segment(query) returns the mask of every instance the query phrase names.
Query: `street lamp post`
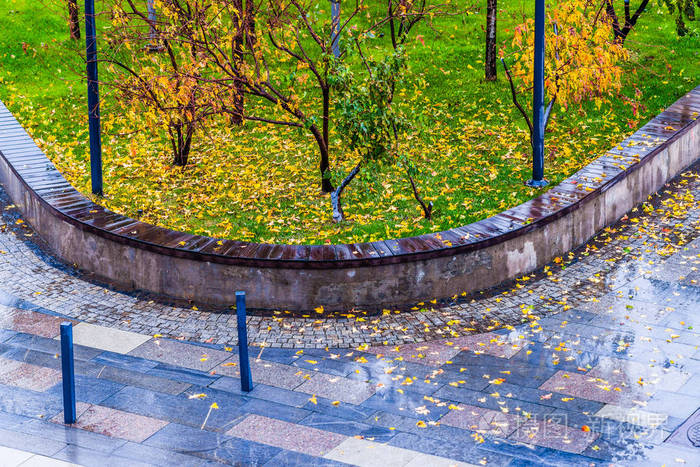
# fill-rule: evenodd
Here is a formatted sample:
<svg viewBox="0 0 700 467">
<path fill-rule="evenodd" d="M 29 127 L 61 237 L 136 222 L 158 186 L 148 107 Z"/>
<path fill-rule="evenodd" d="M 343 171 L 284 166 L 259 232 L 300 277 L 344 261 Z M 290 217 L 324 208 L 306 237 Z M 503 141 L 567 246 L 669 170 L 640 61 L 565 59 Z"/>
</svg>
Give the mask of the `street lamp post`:
<svg viewBox="0 0 700 467">
<path fill-rule="evenodd" d="M 338 32 L 340 23 L 341 0 L 331 0 L 331 14 L 332 24 L 331 28 L 332 40 L 332 49 L 333 53 L 336 58 L 340 56 L 339 41 L 339 36 Z"/>
<path fill-rule="evenodd" d="M 89 125 L 89 135 L 91 178 L 92 193 L 98 195 L 103 195 L 101 141 L 98 74 L 95 16 L 94 0 L 85 0 L 85 22 L 86 44 L 87 81 L 88 101 Z"/>
<path fill-rule="evenodd" d="M 545 122 L 544 85 L 545 28 L 545 0 L 536 0 L 535 9 L 534 65 L 533 88 L 533 130 L 532 134 L 533 162 L 533 171 L 532 178 L 526 182 L 526 185 L 537 188 L 546 186 L 548 183 L 544 178 L 544 142 Z"/>
</svg>

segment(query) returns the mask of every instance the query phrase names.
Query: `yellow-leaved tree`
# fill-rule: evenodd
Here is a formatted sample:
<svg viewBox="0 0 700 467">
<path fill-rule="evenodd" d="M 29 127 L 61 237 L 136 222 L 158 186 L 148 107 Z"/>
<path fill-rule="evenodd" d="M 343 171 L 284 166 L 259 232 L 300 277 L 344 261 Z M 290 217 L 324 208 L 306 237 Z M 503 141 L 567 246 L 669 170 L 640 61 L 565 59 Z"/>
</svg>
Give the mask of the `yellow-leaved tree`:
<svg viewBox="0 0 700 467">
<path fill-rule="evenodd" d="M 610 34 L 609 20 L 602 10 L 602 6 L 587 0 L 555 0 L 549 4 L 546 17 L 545 90 L 550 97 L 545 113 L 545 127 L 548 122 L 555 102 L 564 108 L 592 100 L 599 106 L 621 88 L 622 64 L 628 57 L 628 51 Z M 503 57 L 502 59 L 510 84 L 514 103 L 527 122 L 532 136 L 532 125 L 528 114 L 518 100 L 518 95 L 528 93 L 533 85 L 534 57 L 534 21 L 529 19 L 515 28 L 512 44 L 515 63 L 510 71 Z"/>
</svg>

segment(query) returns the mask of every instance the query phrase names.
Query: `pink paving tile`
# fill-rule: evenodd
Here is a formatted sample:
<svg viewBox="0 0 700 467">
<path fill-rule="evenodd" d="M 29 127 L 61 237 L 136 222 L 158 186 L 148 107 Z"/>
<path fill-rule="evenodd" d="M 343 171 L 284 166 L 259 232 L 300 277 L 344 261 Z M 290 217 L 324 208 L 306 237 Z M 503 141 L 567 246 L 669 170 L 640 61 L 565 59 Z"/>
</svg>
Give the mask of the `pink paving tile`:
<svg viewBox="0 0 700 467">
<path fill-rule="evenodd" d="M 514 441 L 541 446 L 563 451 L 574 453 L 581 453 L 594 441 L 599 437 L 598 433 L 591 431 L 586 432 L 579 429 L 572 428 L 546 420 L 531 420 L 521 425 L 510 435 L 508 439 Z"/>
<path fill-rule="evenodd" d="M 169 423 L 168 422 L 101 406 L 78 403 L 76 407 L 77 421 L 72 426 L 85 430 L 135 442 L 142 442 Z M 50 421 L 63 424 L 63 411 Z"/>
<path fill-rule="evenodd" d="M 346 440 L 347 436 L 282 421 L 258 415 L 249 415 L 241 422 L 225 433 L 228 435 L 274 446 L 315 456 L 322 456 Z"/>
<path fill-rule="evenodd" d="M 165 339 L 152 339 L 140 345 L 130 352 L 129 355 L 137 356 L 143 358 L 162 362 L 168 364 L 190 368 L 202 371 L 208 371 L 232 356 L 231 353 L 227 352 L 210 349 L 203 347 Z"/>
<path fill-rule="evenodd" d="M 404 360 L 419 363 L 425 365 L 438 367 L 444 365 L 446 361 L 451 360 L 461 349 L 456 345 L 449 345 L 443 342 L 438 341 L 424 343 L 408 344 L 397 346 L 376 346 L 368 348 L 366 352 L 379 355 L 383 355 L 388 358 L 395 358 L 400 357 Z"/>
<path fill-rule="evenodd" d="M 615 404 L 623 406 L 635 406 L 635 401 L 644 401 L 650 397 L 639 387 L 625 386 L 616 381 L 610 381 L 602 378 L 584 374 L 573 373 L 564 371 L 559 371 L 540 386 L 540 390 L 557 392 L 595 401 Z"/>
<path fill-rule="evenodd" d="M 320 373 L 314 373 L 309 380 L 307 380 L 295 390 L 299 391 L 333 400 L 336 400 L 352 404 L 360 404 L 375 393 L 375 387 L 365 382 L 354 380 L 348 378 Z"/>
<path fill-rule="evenodd" d="M 60 332 L 60 323 L 71 320 L 69 320 L 36 312 L 11 308 L 8 314 L 4 312 L 0 313 L 0 328 L 9 329 L 25 333 L 37 335 L 44 337 L 51 338 L 57 336 Z"/>
<path fill-rule="evenodd" d="M 0 358 L 0 384 L 19 387 L 39 392 L 44 391 L 60 382 L 61 376 L 59 371 L 26 363 L 3 358 Z"/>
<path fill-rule="evenodd" d="M 603 379 L 622 387 L 632 387 L 644 392 L 652 393 L 659 389 L 667 391 L 675 391 L 681 388 L 690 377 L 690 374 L 674 368 L 665 368 L 659 365 L 612 358 L 601 358 L 596 366 L 588 372 L 588 375 Z"/>
<path fill-rule="evenodd" d="M 507 335 L 494 333 L 483 333 L 460 337 L 448 340 L 445 342 L 451 342 L 462 350 L 470 350 L 476 353 L 482 353 L 503 358 L 510 358 L 525 347 L 529 341 L 523 337 L 522 340 L 519 334 L 515 333 Z"/>
<path fill-rule="evenodd" d="M 440 419 L 440 423 L 447 425 L 478 432 L 484 434 L 489 434 L 497 436 L 506 437 L 516 430 L 522 419 L 516 415 L 502 413 L 504 412 L 463 404 L 459 404 L 456 409 L 451 410 Z"/>
<path fill-rule="evenodd" d="M 292 390 L 311 378 L 315 372 L 309 370 L 264 360 L 252 359 L 250 362 L 253 381 L 255 382 Z M 239 361 L 237 356 L 229 359 L 216 367 L 212 370 L 215 374 L 236 377 L 240 377 Z"/>
</svg>

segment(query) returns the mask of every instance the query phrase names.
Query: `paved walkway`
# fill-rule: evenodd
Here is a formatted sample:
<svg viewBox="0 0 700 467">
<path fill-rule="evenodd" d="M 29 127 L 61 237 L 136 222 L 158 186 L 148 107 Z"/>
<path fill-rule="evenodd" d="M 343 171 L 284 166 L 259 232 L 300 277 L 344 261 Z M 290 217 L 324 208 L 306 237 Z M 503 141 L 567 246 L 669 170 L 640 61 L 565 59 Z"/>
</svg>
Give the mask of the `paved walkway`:
<svg viewBox="0 0 700 467">
<path fill-rule="evenodd" d="M 56 461 L 87 465 L 342 465 L 413 466 L 468 465 L 700 465 L 700 451 L 690 443 L 700 404 L 700 273 L 699 176 L 691 172 L 587 247 L 506 288 L 439 308 L 437 303 L 418 305 L 419 310 L 374 317 L 361 315 L 332 320 L 278 316 L 249 318 L 253 342 L 270 344 L 251 347 L 254 391 L 241 393 L 232 316 L 168 305 L 99 287 L 42 253 L 32 233 L 5 200 L 0 245 L 0 465 L 36 465 Z M 63 427 L 57 334 L 60 321 L 74 321 L 78 420 L 73 427 Z"/>
</svg>

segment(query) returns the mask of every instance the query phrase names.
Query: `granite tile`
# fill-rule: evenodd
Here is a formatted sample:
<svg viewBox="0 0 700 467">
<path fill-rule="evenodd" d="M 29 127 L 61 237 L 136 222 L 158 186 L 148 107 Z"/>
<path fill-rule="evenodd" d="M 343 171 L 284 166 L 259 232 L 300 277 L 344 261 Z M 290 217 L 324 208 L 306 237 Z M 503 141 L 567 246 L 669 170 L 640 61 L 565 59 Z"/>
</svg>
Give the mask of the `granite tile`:
<svg viewBox="0 0 700 467">
<path fill-rule="evenodd" d="M 308 394 L 293 391 L 273 386 L 270 386 L 260 383 L 255 384 L 252 391 L 248 392 L 242 391 L 240 379 L 223 376 L 208 386 L 210 388 L 230 392 L 237 395 L 274 402 L 295 407 L 303 407 L 309 402 L 309 398 Z"/>
<path fill-rule="evenodd" d="M 209 397 L 194 397 L 197 393 L 193 391 L 175 396 L 133 387 L 126 387 L 120 391 L 104 401 L 100 405 L 128 412 L 151 417 L 170 422 L 186 425 L 200 429 L 206 418 L 206 428 L 210 430 L 223 431 L 229 428 L 246 413 L 240 409 L 240 402 L 230 403 L 219 398 Z M 220 409 L 210 410 L 210 405 L 216 402 Z"/>
<path fill-rule="evenodd" d="M 455 344 L 449 345 L 442 341 L 430 342 L 410 344 L 406 344 L 399 346 L 372 346 L 364 351 L 377 355 L 384 355 L 393 359 L 400 357 L 404 360 L 417 363 L 424 365 L 438 367 L 444 365 L 446 361 L 450 361 L 461 350 L 459 346 Z"/>
<path fill-rule="evenodd" d="M 515 332 L 503 335 L 494 332 L 490 332 L 454 338 L 449 341 L 454 343 L 454 346 L 458 347 L 463 351 L 470 351 L 477 354 L 484 354 L 507 359 L 511 357 L 527 346 L 529 341 L 522 334 Z"/>
<path fill-rule="evenodd" d="M 25 451 L 36 454 L 51 456 L 65 447 L 67 443 L 50 439 L 39 436 L 20 432 L 9 429 L 0 428 L 0 445 Z"/>
<path fill-rule="evenodd" d="M 145 372 L 157 366 L 158 362 L 116 352 L 104 351 L 92 359 L 94 363 L 105 366 L 110 366 L 138 372 Z"/>
<path fill-rule="evenodd" d="M 272 414 L 278 419 L 292 423 L 296 423 L 308 416 L 310 411 L 302 408 L 292 407 L 287 405 L 279 404 L 274 402 L 257 399 L 251 399 L 240 407 L 241 412 L 266 416 Z"/>
<path fill-rule="evenodd" d="M 25 451 L 2 446 L 0 444 L 0 458 L 5 466 L 18 466 L 35 454 Z"/>
<path fill-rule="evenodd" d="M 392 446 L 354 438 L 348 438 L 324 456 L 325 458 L 362 467 L 373 467 L 379 465 L 386 467 L 402 467 L 419 455 L 417 452 Z"/>
<path fill-rule="evenodd" d="M 132 371 L 118 367 L 107 366 L 103 366 L 96 376 L 101 379 L 112 381 L 119 384 L 138 387 L 158 392 L 169 394 L 179 394 L 191 387 L 191 384 L 153 376 L 135 371 Z"/>
<path fill-rule="evenodd" d="M 56 384 L 61 380 L 61 373 L 56 370 L 16 361 L 0 357 L 0 384 L 15 386 L 39 392 L 45 391 Z"/>
<path fill-rule="evenodd" d="M 20 332 L 52 339 L 60 333 L 60 324 L 69 320 L 33 311 L 12 308 L 7 312 L 0 313 L 0 328 L 8 329 Z"/>
<path fill-rule="evenodd" d="M 307 380 L 296 389 L 298 391 L 348 403 L 358 405 L 374 394 L 376 389 L 371 385 L 360 381 L 352 380 L 347 378 L 319 373 L 315 373 Z"/>
<path fill-rule="evenodd" d="M 149 464 L 166 467 L 176 465 L 179 467 L 196 467 L 214 465 L 225 465 L 227 464 L 210 461 L 206 461 L 201 458 L 189 455 L 182 454 L 173 450 L 169 450 L 132 442 L 128 442 L 115 450 L 113 455 L 137 461 L 147 459 Z"/>
<path fill-rule="evenodd" d="M 449 410 L 445 401 L 438 398 L 425 399 L 427 396 L 422 396 L 417 394 L 403 393 L 394 390 L 383 392 L 378 392 L 362 403 L 363 407 L 394 413 L 402 416 L 409 417 L 425 421 L 436 421 Z"/>
<path fill-rule="evenodd" d="M 600 417 L 607 418 L 627 423 L 650 428 L 655 428 L 664 424 L 668 418 L 666 414 L 655 413 L 635 407 L 622 407 L 610 404 L 607 404 L 595 413 L 595 416 Z"/>
<path fill-rule="evenodd" d="M 473 391 L 463 388 L 458 388 L 450 386 L 445 386 L 435 393 L 435 397 L 444 400 L 459 402 L 466 404 L 500 411 L 508 414 L 528 416 L 543 416 L 553 411 L 552 407 L 531 402 L 515 399 L 508 397 L 508 392 L 504 391 L 496 391 L 489 393 L 485 392 Z"/>
<path fill-rule="evenodd" d="M 559 371 L 539 387 L 544 391 L 552 391 L 570 395 L 584 399 L 592 400 L 604 403 L 628 406 L 634 406 L 635 400 L 640 401 L 645 401 L 650 397 L 641 390 L 634 387 L 626 386 L 618 386 L 615 381 L 611 382 L 601 378 L 571 372 Z"/>
<path fill-rule="evenodd" d="M 280 449 L 250 441 L 246 441 L 230 437 L 221 433 L 217 433 L 177 424 L 171 423 L 149 438 L 144 444 L 165 449 L 175 450 L 183 454 L 190 454 L 210 460 L 227 463 L 238 463 L 244 465 L 262 465 L 281 452 Z"/>
<path fill-rule="evenodd" d="M 62 396 L 59 396 L 49 390 L 41 393 L 16 387 L 0 385 L 0 411 L 36 418 L 50 418 L 62 410 Z"/>
<path fill-rule="evenodd" d="M 59 371 L 61 371 L 61 362 L 60 355 L 53 353 L 44 352 L 21 347 L 12 346 L 4 352 L 0 351 L 3 357 L 9 359 Z M 91 376 L 96 376 L 102 367 L 89 361 L 78 359 L 74 359 L 74 370 L 76 374 Z"/>
<path fill-rule="evenodd" d="M 266 467 L 277 467 L 282 465 L 297 466 L 331 467 L 348 467 L 351 465 L 344 463 L 320 457 L 312 456 L 297 452 L 284 450 L 263 465 Z"/>
<path fill-rule="evenodd" d="M 296 388 L 311 377 L 314 373 L 312 370 L 299 368 L 266 360 L 251 359 L 250 363 L 252 378 L 254 383 L 259 383 L 291 390 Z M 224 362 L 213 370 L 216 374 L 239 378 L 240 374 L 239 362 L 237 357 L 233 357 Z"/>
<path fill-rule="evenodd" d="M 127 442 L 123 439 L 111 438 L 100 434 L 87 431 L 69 426 L 55 424 L 45 420 L 38 420 L 34 419 L 26 422 L 20 426 L 15 428 L 16 431 L 60 442 L 87 448 L 108 454 Z"/>
<path fill-rule="evenodd" d="M 513 441 L 542 446 L 562 451 L 574 453 L 582 453 L 599 435 L 597 432 L 577 430 L 548 420 L 531 420 L 521 425 L 510 435 L 508 439 Z"/>
<path fill-rule="evenodd" d="M 342 418 L 347 420 L 356 421 L 362 421 L 376 412 L 377 410 L 359 405 L 349 404 L 341 401 L 328 399 L 316 395 L 316 403 L 309 401 L 303 408 L 313 412 Z"/>
<path fill-rule="evenodd" d="M 207 372 L 170 365 L 161 363 L 146 372 L 146 374 L 161 378 L 177 381 L 184 383 L 202 386 L 206 386 L 217 380 L 220 376 L 214 376 Z"/>
<path fill-rule="evenodd" d="M 224 361 L 232 356 L 229 352 L 216 350 L 167 339 L 151 339 L 132 350 L 127 354 L 134 356 L 157 361 L 168 364 L 203 371 L 210 371 Z"/>
<path fill-rule="evenodd" d="M 452 409 L 440 419 L 440 423 L 451 426 L 457 427 L 463 429 L 496 436 L 505 437 L 509 436 L 525 419 L 511 414 L 506 414 L 500 411 L 494 410 L 463 404 L 459 404 Z"/>
<path fill-rule="evenodd" d="M 167 424 L 168 422 L 148 417 L 97 405 L 88 405 L 78 414 L 76 422 L 70 426 L 112 437 L 120 438 L 136 442 L 142 442 Z M 63 423 L 63 413 L 51 419 L 55 423 Z"/>
<path fill-rule="evenodd" d="M 357 437 L 371 441 L 380 442 L 386 442 L 392 438 L 396 434 L 395 430 L 390 430 L 387 428 L 370 425 L 363 423 L 338 417 L 314 412 L 299 422 L 300 425 L 307 426 L 348 436 Z"/>
<path fill-rule="evenodd" d="M 343 435 L 332 432 L 286 422 L 258 415 L 248 415 L 245 419 L 226 432 L 227 435 L 248 440 L 271 445 L 292 451 L 300 452 L 314 456 L 322 456 L 343 442 L 348 437 Z"/>
<path fill-rule="evenodd" d="M 75 390 L 76 400 L 93 404 L 97 404 L 116 393 L 125 386 L 111 381 L 80 375 L 75 375 Z M 47 390 L 47 392 L 58 398 L 62 398 L 63 391 L 62 382 Z"/>
<path fill-rule="evenodd" d="M 389 442 L 389 445 L 411 450 L 424 454 L 441 457 L 443 459 L 442 463 L 447 460 L 445 457 L 456 461 L 468 463 L 472 465 L 477 464 L 499 466 L 505 466 L 510 464 L 512 457 L 499 453 L 477 450 L 472 443 L 465 443 L 458 439 L 448 440 L 440 440 L 423 437 L 414 434 L 404 433 L 400 433 Z"/>
<path fill-rule="evenodd" d="M 17 335 L 8 340 L 5 344 L 29 349 L 36 350 L 58 356 L 60 356 L 60 341 L 55 339 L 30 334 L 18 333 Z M 73 348 L 74 354 L 74 359 L 79 360 L 90 360 L 103 351 L 75 344 Z"/>
<path fill-rule="evenodd" d="M 42 465 L 59 467 L 60 465 L 69 466 L 102 467 L 110 465 L 115 465 L 127 467 L 145 467 L 153 465 L 148 463 L 146 459 L 138 460 L 118 457 L 113 454 L 107 454 L 84 447 L 72 445 L 68 445 L 53 456 L 52 463 L 42 464 Z M 65 462 L 61 464 L 54 464 L 54 459 Z"/>
<path fill-rule="evenodd" d="M 112 352 L 126 354 L 147 341 L 151 339 L 151 336 L 139 334 L 118 329 L 81 322 L 73 327 L 73 339 L 75 344 L 86 346 Z"/>
</svg>

